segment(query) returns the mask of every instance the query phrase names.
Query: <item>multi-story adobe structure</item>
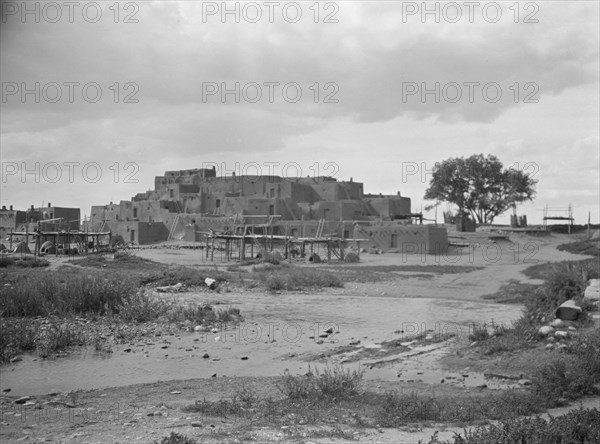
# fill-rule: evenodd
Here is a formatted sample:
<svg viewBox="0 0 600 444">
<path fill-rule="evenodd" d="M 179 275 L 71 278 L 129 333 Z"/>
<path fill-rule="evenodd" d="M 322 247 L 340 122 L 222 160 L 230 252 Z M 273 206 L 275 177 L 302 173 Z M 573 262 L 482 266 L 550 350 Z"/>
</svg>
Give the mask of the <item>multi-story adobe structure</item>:
<svg viewBox="0 0 600 444">
<path fill-rule="evenodd" d="M 259 225 L 268 223 L 277 234 L 284 234 L 284 230 L 291 236 L 314 236 L 320 220 L 324 226 L 320 233 L 336 235 L 345 238 L 353 238 L 356 224 L 370 227 L 373 223 L 398 226 L 398 220 L 404 224 L 412 222 L 410 198 L 397 195 L 379 195 L 363 194 L 363 183 L 352 181 L 340 181 L 330 177 L 287 178 L 279 176 L 237 176 L 217 177 L 215 168 L 168 171 L 162 176 L 156 176 L 153 190 L 138 194 L 129 201 L 91 207 L 90 229 L 100 231 L 110 229 L 114 235 L 121 235 L 125 240 L 145 244 L 174 238 L 196 241 L 208 230 L 228 231 L 245 224 Z M 394 247 L 391 239 L 388 248 Z"/>
</svg>

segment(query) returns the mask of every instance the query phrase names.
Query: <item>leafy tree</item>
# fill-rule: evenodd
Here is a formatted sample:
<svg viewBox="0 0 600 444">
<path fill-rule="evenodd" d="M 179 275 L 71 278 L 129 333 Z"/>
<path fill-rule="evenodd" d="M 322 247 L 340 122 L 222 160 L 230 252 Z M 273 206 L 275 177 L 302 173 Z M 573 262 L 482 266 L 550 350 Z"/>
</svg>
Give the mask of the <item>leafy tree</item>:
<svg viewBox="0 0 600 444">
<path fill-rule="evenodd" d="M 529 174 L 511 168 L 505 169 L 497 156 L 479 154 L 465 158 L 451 158 L 435 164 L 429 187 L 426 191 L 424 198 L 428 200 L 445 201 L 457 205 L 459 215 L 469 215 L 479 223 L 486 224 L 492 223 L 495 217 L 520 203 L 533 199 L 537 182 Z"/>
</svg>

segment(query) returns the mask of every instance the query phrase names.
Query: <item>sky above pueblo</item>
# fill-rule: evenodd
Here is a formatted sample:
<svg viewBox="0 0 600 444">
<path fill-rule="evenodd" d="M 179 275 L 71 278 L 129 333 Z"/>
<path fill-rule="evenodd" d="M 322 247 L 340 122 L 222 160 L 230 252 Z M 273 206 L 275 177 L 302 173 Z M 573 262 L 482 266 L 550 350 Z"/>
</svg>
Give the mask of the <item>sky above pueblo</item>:
<svg viewBox="0 0 600 444">
<path fill-rule="evenodd" d="M 219 2 L 3 2 L 0 37 L 2 93 L 1 116 L 2 204 L 23 208 L 33 205 L 77 206 L 89 216 L 90 206 L 130 199 L 134 194 L 153 188 L 154 177 L 166 171 L 216 165 L 217 174 L 304 176 L 326 175 L 363 182 L 365 192 L 410 196 L 414 212 L 431 203 L 422 199 L 434 164 L 443 159 L 480 153 L 497 155 L 505 165 L 525 170 L 539 180 L 536 202 L 518 208 L 532 222 L 541 222 L 541 208 L 573 205 L 576 222 L 599 221 L 599 3 L 594 1 L 564 2 L 296 2 L 223 3 Z"/>
</svg>

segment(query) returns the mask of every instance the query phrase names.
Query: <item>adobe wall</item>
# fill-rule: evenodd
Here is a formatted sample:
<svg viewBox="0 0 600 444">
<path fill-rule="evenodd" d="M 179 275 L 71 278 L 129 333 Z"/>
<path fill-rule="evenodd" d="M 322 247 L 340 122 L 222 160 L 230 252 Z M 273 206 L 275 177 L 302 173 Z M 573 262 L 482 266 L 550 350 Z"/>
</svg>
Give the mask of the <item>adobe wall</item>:
<svg viewBox="0 0 600 444">
<path fill-rule="evenodd" d="M 443 227 L 438 227 L 431 225 L 397 224 L 383 224 L 378 226 L 356 226 L 354 232 L 354 238 L 364 238 L 368 239 L 364 244 L 366 248 L 371 247 L 375 247 L 385 252 L 391 251 L 409 253 L 423 253 L 432 254 L 440 252 L 448 246 L 447 230 Z"/>
</svg>

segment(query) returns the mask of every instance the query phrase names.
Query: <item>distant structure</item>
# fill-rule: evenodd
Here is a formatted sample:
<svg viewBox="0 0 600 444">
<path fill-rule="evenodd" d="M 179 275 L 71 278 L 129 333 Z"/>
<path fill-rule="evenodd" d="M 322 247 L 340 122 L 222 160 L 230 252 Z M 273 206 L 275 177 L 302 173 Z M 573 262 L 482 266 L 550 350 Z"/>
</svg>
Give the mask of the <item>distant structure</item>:
<svg viewBox="0 0 600 444">
<path fill-rule="evenodd" d="M 45 207 L 40 207 L 36 208 L 32 205 L 28 210 L 14 210 L 11 204 L 8 209 L 4 205 L 0 210 L 0 238 L 4 240 L 10 232 L 34 232 L 40 225 L 43 230 L 54 231 L 64 230 L 67 231 L 74 231 L 79 230 L 81 217 L 79 208 L 55 207 L 50 203 Z"/>
<path fill-rule="evenodd" d="M 237 176 L 217 177 L 215 168 L 169 171 L 155 178 L 154 190 L 138 194 L 129 201 L 92 206 L 87 231 L 111 231 L 113 235 L 120 235 L 127 242 L 142 244 L 178 239 L 195 242 L 200 241 L 209 233 L 237 233 L 251 226 L 254 233 L 268 229 L 272 235 L 284 235 L 293 237 L 336 236 L 344 239 L 367 238 L 366 246 L 373 246 L 385 251 L 399 247 L 402 241 L 411 238 L 427 251 L 433 251 L 435 245 L 447 246 L 446 229 L 428 225 L 413 225 L 413 219 L 422 222 L 422 214 L 411 214 L 411 199 L 400 195 L 380 195 L 364 194 L 362 182 L 342 181 L 326 176 L 299 178 L 286 178 L 278 176 Z"/>
</svg>

